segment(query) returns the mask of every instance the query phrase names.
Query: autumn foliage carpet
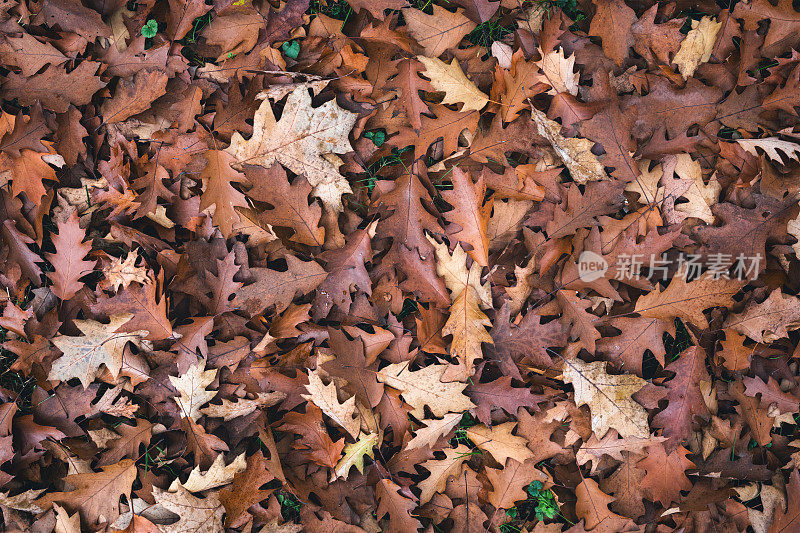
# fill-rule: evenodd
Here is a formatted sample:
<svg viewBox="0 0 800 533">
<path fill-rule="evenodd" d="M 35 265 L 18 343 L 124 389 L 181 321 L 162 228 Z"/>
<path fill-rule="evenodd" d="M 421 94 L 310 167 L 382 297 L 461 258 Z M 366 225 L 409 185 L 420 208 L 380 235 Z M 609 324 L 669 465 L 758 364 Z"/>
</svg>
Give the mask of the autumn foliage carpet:
<svg viewBox="0 0 800 533">
<path fill-rule="evenodd" d="M 800 15 L 792 1 L 470 0 L 8 0 L 0 4 L 0 507 L 4 531 L 141 533 L 562 532 L 800 532 L 800 117 Z"/>
</svg>

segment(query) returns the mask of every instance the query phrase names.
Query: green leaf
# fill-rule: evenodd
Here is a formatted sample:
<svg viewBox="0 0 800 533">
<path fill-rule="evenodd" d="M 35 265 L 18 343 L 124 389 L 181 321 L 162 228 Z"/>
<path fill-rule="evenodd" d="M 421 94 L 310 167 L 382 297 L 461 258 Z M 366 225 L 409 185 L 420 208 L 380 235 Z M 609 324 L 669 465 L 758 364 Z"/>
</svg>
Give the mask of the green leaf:
<svg viewBox="0 0 800 533">
<path fill-rule="evenodd" d="M 152 38 L 157 34 L 158 30 L 158 25 L 157 21 L 153 19 L 149 19 L 143 27 L 142 26 L 141 33 L 145 38 Z"/>
<path fill-rule="evenodd" d="M 298 57 L 300 50 L 300 44 L 296 41 L 288 41 L 283 43 L 281 49 L 284 55 L 292 59 L 296 59 Z"/>
</svg>

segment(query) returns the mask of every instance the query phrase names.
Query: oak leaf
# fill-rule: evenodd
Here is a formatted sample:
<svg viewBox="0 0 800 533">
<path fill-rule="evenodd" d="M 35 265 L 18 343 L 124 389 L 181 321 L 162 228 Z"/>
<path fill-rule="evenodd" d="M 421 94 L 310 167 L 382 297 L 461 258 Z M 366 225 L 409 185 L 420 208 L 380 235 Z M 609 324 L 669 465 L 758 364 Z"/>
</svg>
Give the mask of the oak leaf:
<svg viewBox="0 0 800 533">
<path fill-rule="evenodd" d="M 640 390 L 646 383 L 643 379 L 630 375 L 611 375 L 606 372 L 607 363 L 601 362 L 586 363 L 577 359 L 565 361 L 564 370 L 564 381 L 572 384 L 575 390 L 575 405 L 588 405 L 592 413 L 591 422 L 592 429 L 601 439 L 611 428 L 616 429 L 621 437 L 649 438 L 650 432 L 645 409 L 633 399 L 632 395 Z"/>
<path fill-rule="evenodd" d="M 608 178 L 603 166 L 591 151 L 594 143 L 588 139 L 574 138 L 565 138 L 561 133 L 561 125 L 547 118 L 545 114 L 531 106 L 532 118 L 537 127 L 538 133 L 549 141 L 553 148 L 569 170 L 574 180 L 578 183 L 584 184 L 589 181 L 607 180 Z"/>
<path fill-rule="evenodd" d="M 133 315 L 126 314 L 112 316 L 109 324 L 103 324 L 93 320 L 75 320 L 74 324 L 82 332 L 83 336 L 69 336 L 61 335 L 54 337 L 52 341 L 63 355 L 54 362 L 47 379 L 67 381 L 72 378 L 78 378 L 86 389 L 93 380 L 101 365 L 105 366 L 115 378 L 120 373 L 123 363 L 123 351 L 127 342 L 139 343 L 149 333 L 144 330 L 129 332 L 117 332 L 118 328 L 128 321 Z"/>
<path fill-rule="evenodd" d="M 189 531 L 196 533 L 217 533 L 224 531 L 222 521 L 225 510 L 220 501 L 218 493 L 212 491 L 206 494 L 205 498 L 198 498 L 182 487 L 178 487 L 177 491 L 173 492 L 165 491 L 157 487 L 153 487 L 152 492 L 155 503 L 180 518 L 174 523 L 167 525 L 160 525 L 159 529 L 164 533 L 177 533 Z"/>
<path fill-rule="evenodd" d="M 355 397 L 351 397 L 341 404 L 337 396 L 337 388 L 334 382 L 325 385 L 320 377 L 319 370 L 313 370 L 308 373 L 309 384 L 305 386 L 309 394 L 302 394 L 303 398 L 313 403 L 354 438 L 359 438 L 361 423 L 360 417 L 356 413 Z"/>
<path fill-rule="evenodd" d="M 311 108 L 311 98 L 306 88 L 300 85 L 289 95 L 279 121 L 275 119 L 270 101 L 266 98 L 254 115 L 253 135 L 247 141 L 237 132 L 232 136 L 231 146 L 225 150 L 237 159 L 238 164 L 260 165 L 267 168 L 277 162 L 294 172 L 305 176 L 314 189 L 312 194 L 320 198 L 325 206 L 331 211 L 338 212 L 343 209 L 341 198 L 343 194 L 350 193 L 351 189 L 346 179 L 339 173 L 338 168 L 342 163 L 338 155 L 352 151 L 348 136 L 358 115 L 342 109 L 334 101 L 330 101 L 317 108 Z"/>
<path fill-rule="evenodd" d="M 563 47 L 556 50 L 551 50 L 545 53 L 540 48 L 540 54 L 543 58 L 537 63 L 542 72 L 539 79 L 542 82 L 548 84 L 551 88 L 547 93 L 554 95 L 564 92 L 577 96 L 579 88 L 579 73 L 573 72 L 575 64 L 575 54 L 565 57 Z"/>
<path fill-rule="evenodd" d="M 710 383 L 711 379 L 706 369 L 706 353 L 701 347 L 693 346 L 684 351 L 664 369 L 675 373 L 675 378 L 665 382 L 668 391 L 667 396 L 668 402 L 667 407 L 653 418 L 652 426 L 664 428 L 663 435 L 670 439 L 664 444 L 667 451 L 671 453 L 679 443 L 688 438 L 691 432 L 692 421 L 695 416 L 709 414 L 701 389 L 701 383 L 706 382 Z"/>
<path fill-rule="evenodd" d="M 91 242 L 84 244 L 85 230 L 80 227 L 77 212 L 76 210 L 65 220 L 58 223 L 59 232 L 52 239 L 57 252 L 44 255 L 56 271 L 48 273 L 48 277 L 54 282 L 51 289 L 56 296 L 63 300 L 70 300 L 85 284 L 78 280 L 93 271 L 95 261 L 86 261 L 82 259 L 88 254 L 92 247 Z"/>
<path fill-rule="evenodd" d="M 629 519 L 611 512 L 608 508 L 609 503 L 613 502 L 613 498 L 601 491 L 596 481 L 586 477 L 575 489 L 577 500 L 575 507 L 575 514 L 584 520 L 585 529 L 607 532 L 636 530 L 635 524 Z"/>
<path fill-rule="evenodd" d="M 436 256 L 436 270 L 439 275 L 444 278 L 447 287 L 450 291 L 450 298 L 453 303 L 467 287 L 472 288 L 478 297 L 481 307 L 487 309 L 491 307 L 492 301 L 489 283 L 481 283 L 481 269 L 477 261 L 472 263 L 471 267 L 467 270 L 466 265 L 467 255 L 458 243 L 451 254 L 445 243 L 440 243 L 426 234 L 426 238 L 433 248 Z"/>
<path fill-rule="evenodd" d="M 281 165 L 274 165 L 266 170 L 261 167 L 246 165 L 245 173 L 254 186 L 246 192 L 247 196 L 255 200 L 271 204 L 273 209 L 264 211 L 259 214 L 259 220 L 273 226 L 288 227 L 295 231 L 290 240 L 311 246 L 321 246 L 324 241 L 325 233 L 324 227 L 320 227 L 321 207 L 314 201 L 309 205 L 308 198 L 313 188 L 305 177 L 299 176 L 290 184 L 285 171 Z"/>
<path fill-rule="evenodd" d="M 489 214 L 492 209 L 492 201 L 484 203 L 486 189 L 482 175 L 475 184 L 467 173 L 455 166 L 451 175 L 453 189 L 443 193 L 442 197 L 455 208 L 444 216 L 450 223 L 446 229 L 449 235 L 454 235 L 461 243 L 468 244 L 471 248 L 468 253 L 479 266 L 488 266 L 489 243 L 488 232 Z"/>
<path fill-rule="evenodd" d="M 800 474 L 797 469 L 794 469 L 789 476 L 789 482 L 786 488 L 786 500 L 788 503 L 785 511 L 782 506 L 777 507 L 769 532 L 774 533 L 789 531 L 796 527 L 798 519 L 800 520 L 800 495 Z"/>
<path fill-rule="evenodd" d="M 761 148 L 770 159 L 779 163 L 784 163 L 784 159 L 780 155 L 781 151 L 787 157 L 796 161 L 800 156 L 800 144 L 795 143 L 783 140 L 777 137 L 768 137 L 759 139 L 737 139 L 737 143 L 746 151 L 755 156 L 759 155 L 756 148 Z"/>
<path fill-rule="evenodd" d="M 409 34 L 424 48 L 426 57 L 439 57 L 448 49 L 456 47 L 467 34 L 474 29 L 477 24 L 464 16 L 462 10 L 458 9 L 453 13 L 438 5 L 432 4 L 433 14 L 429 15 L 421 10 L 413 8 L 406 8 L 402 10 L 408 29 Z"/>
<path fill-rule="evenodd" d="M 707 62 L 710 58 L 717 40 L 717 35 L 723 24 L 708 16 L 704 16 L 700 21 L 692 20 L 692 27 L 682 42 L 680 48 L 673 59 L 684 79 L 691 77 L 700 64 Z"/>
<path fill-rule="evenodd" d="M 312 404 L 308 404 L 305 413 L 289 412 L 283 418 L 283 424 L 276 429 L 283 431 L 290 431 L 302 437 L 294 443 L 295 452 L 324 467 L 334 468 L 340 457 L 345 444 L 345 437 L 334 443 L 328 433 L 323 422 L 321 409 Z"/>
<path fill-rule="evenodd" d="M 505 464 L 507 459 L 513 459 L 521 463 L 535 456 L 527 447 L 527 439 L 512 434 L 516 424 L 512 421 L 490 427 L 482 424 L 469 427 L 464 430 L 469 439 L 480 449 L 489 453 L 499 464 Z"/>
<path fill-rule="evenodd" d="M 156 69 L 138 71 L 131 81 L 122 78 L 119 83 L 113 97 L 102 104 L 101 111 L 105 123 L 115 123 L 124 121 L 132 116 L 148 110 L 155 100 L 166 93 L 168 77 L 163 71 Z"/>
<path fill-rule="evenodd" d="M 46 108 L 58 113 L 64 113 L 68 111 L 70 104 L 80 106 L 89 103 L 94 93 L 106 85 L 97 74 L 100 63 L 92 61 L 83 61 L 73 70 L 68 73 L 65 69 L 55 65 L 48 66 L 44 71 L 29 77 L 14 73 L 9 73 L 3 85 L 4 96 L 9 99 L 18 98 L 22 105 L 32 105 L 39 101 Z"/>
<path fill-rule="evenodd" d="M 126 288 L 133 282 L 144 284 L 149 282 L 146 266 L 136 266 L 139 257 L 137 249 L 127 253 L 125 259 L 113 257 L 109 265 L 102 270 L 105 278 L 101 283 L 113 292 L 117 292 L 120 288 Z"/>
<path fill-rule="evenodd" d="M 543 483 L 547 481 L 547 476 L 535 467 L 535 463 L 529 460 L 522 462 L 510 457 L 500 469 L 486 468 L 486 474 L 493 488 L 489 493 L 488 500 L 496 509 L 510 509 L 518 501 L 528 499 L 528 494 L 524 488 L 535 480 Z"/>
<path fill-rule="evenodd" d="M 645 317 L 671 321 L 678 318 L 702 328 L 708 327 L 708 322 L 702 311 L 711 307 L 727 305 L 733 295 L 739 291 L 742 283 L 734 279 L 723 279 L 715 280 L 707 276 L 687 282 L 686 277 L 682 275 L 675 275 L 663 292 L 658 288 L 640 297 L 636 303 L 635 311 Z"/>
<path fill-rule="evenodd" d="M 503 107 L 501 115 L 503 122 L 512 122 L 518 117 L 520 112 L 532 105 L 530 100 L 536 95 L 546 91 L 550 85 L 549 83 L 542 83 L 539 68 L 535 61 L 526 61 L 520 50 L 512 56 L 511 68 L 502 70 L 503 87 L 500 100 Z"/>
<path fill-rule="evenodd" d="M 7 35 L 0 44 L 0 58 L 4 64 L 20 69 L 23 76 L 28 77 L 33 75 L 47 65 L 59 65 L 67 61 L 67 57 L 50 43 L 40 41 L 27 32 L 23 32 L 19 37 Z"/>
<path fill-rule="evenodd" d="M 344 454 L 337 463 L 331 476 L 331 482 L 338 478 L 347 478 L 351 467 L 355 466 L 360 473 L 364 473 L 364 461 L 366 456 L 374 459 L 374 448 L 379 442 L 380 435 L 376 433 L 361 433 L 354 443 L 347 444 L 344 448 Z"/>
<path fill-rule="evenodd" d="M 106 445 L 109 449 L 102 453 L 100 457 L 100 466 L 104 466 L 116 463 L 126 457 L 136 460 L 140 455 L 139 451 L 141 444 L 147 448 L 151 440 L 153 424 L 146 420 L 140 419 L 136 419 L 134 426 L 122 423 L 115 428 L 116 434 Z"/>
<path fill-rule="evenodd" d="M 440 437 L 447 434 L 458 425 L 461 420 L 463 415 L 460 413 L 446 413 L 442 419 L 425 419 L 426 427 L 422 428 L 416 430 L 413 438 L 406 444 L 405 449 L 410 450 L 423 447 L 428 446 L 432 449 Z"/>
<path fill-rule="evenodd" d="M 411 414 L 420 420 L 424 419 L 424 407 L 428 406 L 434 415 L 441 417 L 451 412 L 461 412 L 473 408 L 474 404 L 470 400 L 463 392 L 467 384 L 460 382 L 442 382 L 441 379 L 445 371 L 449 368 L 448 365 L 430 365 L 415 371 L 410 370 L 408 363 L 397 363 L 386 366 L 377 372 L 378 380 L 400 391 L 403 398 L 412 408 Z"/>
<path fill-rule="evenodd" d="M 175 478 L 169 488 L 169 492 L 176 492 L 180 486 L 190 492 L 202 492 L 214 488 L 230 484 L 232 482 L 235 475 L 245 470 L 246 466 L 245 452 L 235 458 L 230 464 L 226 465 L 223 454 L 218 455 L 207 471 L 202 472 L 199 466 L 195 467 L 190 473 L 188 478 L 184 483 Z"/>
<path fill-rule="evenodd" d="M 248 508 L 268 498 L 273 490 L 259 488 L 275 478 L 267 469 L 267 465 L 262 451 L 258 451 L 246 459 L 246 469 L 234 475 L 233 483 L 219 491 L 218 498 L 225 510 L 225 526 L 230 527 L 237 527 L 243 525 L 250 519 L 246 513 Z"/>
<path fill-rule="evenodd" d="M 72 487 L 76 487 L 73 491 L 47 493 L 33 502 L 38 507 L 45 510 L 55 503 L 60 503 L 67 509 L 78 511 L 87 524 L 96 525 L 101 517 L 110 522 L 116 520 L 120 514 L 120 496 L 126 496 L 130 505 L 132 486 L 137 477 L 137 469 L 132 459 L 126 459 L 115 464 L 103 467 L 101 472 L 95 472 L 67 475 L 64 480 Z"/>
<path fill-rule="evenodd" d="M 222 418 L 227 422 L 236 418 L 248 415 L 263 407 L 268 407 L 279 403 L 287 397 L 283 392 L 274 392 L 272 393 L 258 393 L 255 399 L 237 399 L 235 402 L 224 398 L 221 405 L 211 404 L 200 409 L 201 413 L 207 416 L 215 418 Z"/>
<path fill-rule="evenodd" d="M 446 456 L 444 459 L 431 459 L 421 464 L 421 466 L 430 472 L 430 476 L 417 484 L 421 491 L 420 499 L 419 501 L 421 506 L 429 502 L 436 492 L 443 492 L 446 486 L 448 479 L 452 476 L 457 476 L 464 462 L 468 460 L 470 456 L 470 449 L 466 446 L 462 444 L 455 448 L 443 450 Z"/>
<path fill-rule="evenodd" d="M 654 501 L 658 501 L 666 506 L 681 499 L 680 491 L 690 489 L 692 484 L 685 474 L 686 470 L 696 465 L 686 458 L 690 451 L 681 446 L 668 454 L 663 445 L 655 445 L 647 448 L 646 457 L 637 463 L 637 467 L 646 470 L 646 475 L 642 480 L 641 485 L 647 495 Z"/>
<path fill-rule="evenodd" d="M 783 294 L 782 289 L 778 288 L 771 292 L 768 298 L 759 304 L 750 300 L 742 313 L 731 315 L 726 321 L 725 326 L 730 328 L 758 342 L 768 343 L 788 336 L 788 332 L 800 328 L 800 298 Z"/>
<path fill-rule="evenodd" d="M 240 225 L 240 217 L 236 211 L 237 207 L 248 207 L 244 194 L 239 191 L 232 184 L 247 182 L 245 175 L 233 169 L 231 165 L 237 161 L 235 157 L 226 152 L 218 150 L 209 150 L 202 155 L 207 163 L 200 175 L 203 182 L 204 188 L 200 203 L 199 209 L 203 210 L 214 206 L 212 218 L 224 236 L 229 238 L 233 233 L 235 228 Z"/>
<path fill-rule="evenodd" d="M 175 399 L 183 417 L 189 417 L 196 423 L 203 414 L 199 409 L 203 404 L 207 403 L 217 395 L 217 391 L 210 391 L 205 389 L 217 378 L 218 369 L 205 370 L 207 360 L 198 361 L 179 377 L 169 376 L 170 382 L 179 394 Z"/>
<path fill-rule="evenodd" d="M 589 35 L 601 37 L 603 52 L 619 66 L 623 65 L 629 55 L 629 49 L 634 43 L 633 35 L 629 28 L 637 21 L 637 17 L 633 9 L 628 6 L 623 0 L 596 0 L 597 12 L 590 22 Z"/>
<path fill-rule="evenodd" d="M 287 308 L 296 294 L 309 292 L 318 286 L 327 277 L 327 272 L 315 261 L 305 262 L 292 255 L 285 256 L 288 267 L 284 272 L 262 267 L 256 267 L 249 269 L 255 281 L 235 291 L 235 298 L 229 303 L 233 307 L 243 310 L 251 316 L 258 315 L 274 304 L 279 314 Z"/>
<path fill-rule="evenodd" d="M 417 504 L 412 497 L 399 486 L 390 479 L 381 479 L 376 486 L 376 495 L 378 502 L 378 507 L 376 513 L 378 520 L 387 514 L 389 515 L 389 526 L 391 531 L 411 531 L 418 530 L 421 525 L 418 519 L 411 514 L 416 509 Z"/>
<path fill-rule="evenodd" d="M 492 344 L 493 340 L 485 326 L 491 326 L 491 321 L 480 309 L 480 302 L 477 292 L 468 284 L 455 299 L 450 309 L 450 315 L 442 330 L 442 336 L 453 335 L 449 354 L 459 362 L 455 365 L 450 365 L 441 377 L 442 381 L 467 381 L 474 372 L 475 360 L 483 358 L 482 343 Z"/>
<path fill-rule="evenodd" d="M 465 76 L 457 59 L 453 59 L 449 65 L 435 57 L 431 58 L 423 56 L 416 57 L 425 67 L 424 75 L 430 79 L 432 87 L 437 91 L 444 92 L 445 96 L 442 103 L 449 104 L 464 103 L 460 111 L 480 111 L 489 101 L 488 97 L 476 87 L 474 83 Z"/>
</svg>

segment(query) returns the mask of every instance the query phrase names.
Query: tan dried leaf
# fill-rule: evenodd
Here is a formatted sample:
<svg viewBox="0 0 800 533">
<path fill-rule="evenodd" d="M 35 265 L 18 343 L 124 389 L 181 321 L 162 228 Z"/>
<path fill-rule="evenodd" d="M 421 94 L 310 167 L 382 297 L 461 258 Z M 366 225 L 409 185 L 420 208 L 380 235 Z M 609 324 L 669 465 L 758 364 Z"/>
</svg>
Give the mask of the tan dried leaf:
<svg viewBox="0 0 800 533">
<path fill-rule="evenodd" d="M 204 408 L 200 409 L 201 413 L 213 418 L 223 418 L 226 422 L 236 418 L 250 414 L 262 407 L 268 407 L 276 404 L 286 398 L 286 394 L 281 392 L 271 392 L 267 393 L 258 393 L 256 399 L 237 399 L 235 402 L 224 398 L 221 405 L 212 404 Z"/>
<path fill-rule="evenodd" d="M 591 140 L 579 138 L 565 138 L 561 133 L 561 124 L 549 119 L 544 113 L 531 106 L 532 118 L 537 127 L 538 133 L 549 141 L 556 153 L 570 171 L 573 178 L 577 183 L 584 184 L 590 181 L 597 181 L 609 179 L 605 172 L 604 167 L 591 151 L 594 144 Z"/>
<path fill-rule="evenodd" d="M 543 57 L 537 64 L 543 73 L 539 75 L 539 81 L 552 87 L 547 93 L 554 95 L 565 92 L 576 96 L 578 92 L 579 73 L 573 71 L 575 67 L 575 57 L 573 53 L 569 58 L 565 57 L 563 49 L 560 47 L 556 50 L 552 50 L 546 53 L 540 52 Z"/>
<path fill-rule="evenodd" d="M 218 369 L 204 370 L 206 364 L 206 360 L 202 359 L 188 369 L 181 377 L 169 376 L 170 381 L 181 396 L 174 398 L 181 411 L 182 416 L 188 417 L 197 422 L 203 413 L 200 411 L 200 407 L 212 399 L 217 393 L 217 391 L 209 391 L 205 388 L 214 381 L 217 375 Z"/>
<path fill-rule="evenodd" d="M 442 104 L 450 104 L 463 103 L 462 112 L 471 111 L 480 111 L 489 101 L 488 96 L 478 89 L 474 83 L 465 76 L 457 59 L 453 58 L 449 65 L 437 58 L 431 58 L 420 55 L 416 58 L 425 65 L 424 75 L 429 78 L 434 89 L 446 93 Z"/>
<path fill-rule="evenodd" d="M 233 134 L 230 147 L 225 150 L 235 157 L 239 165 L 247 164 L 268 167 L 277 162 L 293 172 L 303 175 L 314 188 L 312 194 L 320 199 L 327 208 L 335 212 L 343 210 L 341 199 L 343 194 L 350 193 L 351 189 L 346 179 L 337 170 L 343 163 L 337 154 L 344 154 L 352 151 L 348 136 L 355 123 L 357 115 L 339 107 L 333 99 L 316 108 L 311 108 L 311 98 L 306 87 L 299 86 L 288 97 L 279 121 L 276 120 L 269 100 L 264 100 L 254 115 L 253 135 L 247 141 L 238 131 Z"/>
<path fill-rule="evenodd" d="M 65 509 L 57 504 L 53 505 L 56 517 L 54 533 L 81 533 L 80 518 L 79 513 L 75 513 L 71 517 Z"/>
<path fill-rule="evenodd" d="M 106 279 L 104 281 L 103 286 L 109 288 L 114 292 L 118 291 L 120 287 L 127 288 L 130 283 L 135 282 L 142 284 L 146 284 L 150 281 L 147 275 L 147 267 L 144 265 L 137 267 L 136 263 L 138 259 L 138 249 L 128 252 L 124 260 L 114 257 L 108 267 L 103 270 Z"/>
<path fill-rule="evenodd" d="M 440 379 L 444 381 L 467 381 L 475 371 L 475 361 L 482 358 L 482 343 L 493 344 L 494 342 L 486 327 L 493 325 L 486 314 L 480 309 L 478 296 L 472 286 L 468 286 L 457 296 L 450 309 L 450 315 L 441 332 L 443 336 L 453 335 L 449 354 L 458 361 L 458 365 L 450 365 Z"/>
<path fill-rule="evenodd" d="M 152 494 L 157 504 L 178 516 L 179 520 L 174 523 L 166 525 L 162 524 L 159 527 L 163 533 L 224 533 L 222 520 L 225 510 L 220 501 L 217 492 L 210 492 L 202 499 L 194 496 L 181 486 L 176 492 L 163 491 L 157 487 L 153 487 Z"/>
<path fill-rule="evenodd" d="M 737 143 L 746 151 L 754 156 L 759 157 L 756 148 L 761 148 L 769 158 L 782 164 L 785 163 L 779 152 L 784 153 L 787 157 L 796 161 L 800 161 L 800 144 L 795 143 L 783 140 L 777 137 L 769 137 L 758 139 L 737 139 Z"/>
<path fill-rule="evenodd" d="M 137 344 L 150 333 L 144 330 L 129 332 L 115 332 L 132 318 L 133 314 L 113 315 L 108 325 L 92 320 L 74 320 L 74 324 L 84 335 L 76 337 L 59 335 L 51 340 L 64 354 L 54 362 L 47 379 L 66 381 L 72 378 L 78 378 L 86 389 L 93 380 L 101 365 L 105 365 L 115 379 L 122 368 L 123 360 L 123 351 L 126 343 L 130 341 Z"/>
<path fill-rule="evenodd" d="M 564 382 L 572 383 L 575 390 L 573 397 L 577 406 L 588 405 L 590 409 L 592 430 L 601 438 L 611 429 L 616 429 L 620 436 L 646 438 L 651 436 L 647 418 L 647 411 L 631 397 L 645 385 L 646 381 L 634 375 L 609 375 L 606 371 L 607 363 L 603 361 L 586 363 L 578 359 L 573 359 L 564 363 Z"/>
<path fill-rule="evenodd" d="M 535 456 L 527 446 L 527 439 L 511 434 L 517 422 L 507 422 L 490 427 L 483 424 L 475 425 L 464 430 L 469 439 L 480 449 L 491 454 L 498 463 L 505 464 L 507 459 L 511 458 L 521 463 Z"/>
<path fill-rule="evenodd" d="M 417 484 L 421 491 L 419 503 L 423 505 L 429 501 L 436 492 L 444 492 L 448 479 L 452 476 L 457 476 L 463 463 L 471 457 L 471 449 L 461 443 L 457 448 L 445 449 L 445 459 L 432 459 L 422 463 L 422 467 L 430 471 L 430 476 Z"/>
<path fill-rule="evenodd" d="M 175 492 L 181 487 L 190 492 L 200 492 L 214 488 L 230 484 L 233 480 L 234 475 L 245 470 L 246 466 L 246 460 L 244 452 L 238 456 L 229 464 L 225 465 L 223 454 L 218 455 L 210 467 L 205 473 L 201 473 L 200 466 L 196 466 L 191 472 L 186 482 L 181 483 L 179 479 L 174 479 L 169 488 L 169 492 Z"/>
<path fill-rule="evenodd" d="M 434 416 L 441 417 L 451 412 L 460 413 L 475 407 L 471 400 L 462 393 L 468 384 L 460 382 L 454 382 L 442 383 L 441 378 L 449 365 L 431 365 L 415 371 L 410 371 L 408 362 L 402 362 L 389 365 L 380 370 L 376 374 L 378 380 L 400 391 L 403 398 L 412 408 L 411 414 L 420 420 L 424 419 L 424 408 L 427 404 Z"/>
<path fill-rule="evenodd" d="M 475 28 L 476 24 L 464 15 L 461 9 L 451 12 L 441 6 L 433 4 L 433 14 L 429 15 L 421 10 L 413 8 L 402 9 L 408 32 L 423 48 L 427 57 L 438 57 L 447 50 L 458 45 L 464 36 Z"/>
<path fill-rule="evenodd" d="M 448 433 L 459 423 L 462 418 L 462 413 L 448 413 L 441 419 L 425 420 L 427 426 L 416 430 L 414 437 L 405 445 L 405 450 L 411 450 L 423 447 L 427 445 L 432 448 L 439 438 Z"/>
<path fill-rule="evenodd" d="M 306 387 L 309 394 L 302 394 L 303 398 L 313 403 L 335 422 L 349 433 L 354 438 L 358 438 L 360 432 L 361 422 L 356 413 L 355 396 L 351 397 L 343 403 L 339 403 L 336 385 L 332 382 L 326 386 L 320 377 L 319 370 L 313 370 L 308 373 L 309 383 Z"/>
<path fill-rule="evenodd" d="M 470 269 L 466 268 L 467 253 L 457 243 L 451 256 L 446 244 L 437 242 L 432 236 L 425 235 L 434 248 L 437 260 L 436 264 L 437 274 L 443 278 L 447 287 L 451 293 L 451 301 L 454 303 L 466 286 L 471 286 L 475 291 L 479 299 L 481 308 L 488 309 L 492 307 L 491 291 L 488 281 L 481 285 L 481 267 L 474 261 Z"/>
<path fill-rule="evenodd" d="M 692 28 L 687 34 L 673 60 L 685 80 L 691 77 L 699 65 L 708 61 L 714 49 L 718 33 L 723 24 L 706 15 L 700 21 L 692 20 Z"/>
</svg>

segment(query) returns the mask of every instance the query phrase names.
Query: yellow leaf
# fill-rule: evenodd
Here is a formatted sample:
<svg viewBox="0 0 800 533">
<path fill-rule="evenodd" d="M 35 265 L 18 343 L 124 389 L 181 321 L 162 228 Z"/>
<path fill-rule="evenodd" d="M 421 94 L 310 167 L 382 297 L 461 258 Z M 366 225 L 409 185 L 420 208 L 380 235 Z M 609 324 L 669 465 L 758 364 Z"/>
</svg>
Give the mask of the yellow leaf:
<svg viewBox="0 0 800 533">
<path fill-rule="evenodd" d="M 367 456 L 374 459 L 374 446 L 378 445 L 379 441 L 379 433 L 374 433 L 366 434 L 362 433 L 356 442 L 349 444 L 344 447 L 344 454 L 337 464 L 331 477 L 331 482 L 338 478 L 346 478 L 351 467 L 355 466 L 359 472 L 363 473 L 364 463 L 364 457 Z"/>
</svg>

